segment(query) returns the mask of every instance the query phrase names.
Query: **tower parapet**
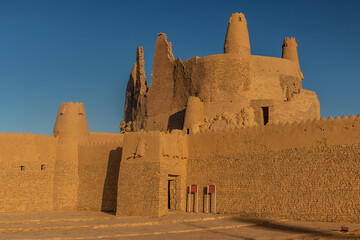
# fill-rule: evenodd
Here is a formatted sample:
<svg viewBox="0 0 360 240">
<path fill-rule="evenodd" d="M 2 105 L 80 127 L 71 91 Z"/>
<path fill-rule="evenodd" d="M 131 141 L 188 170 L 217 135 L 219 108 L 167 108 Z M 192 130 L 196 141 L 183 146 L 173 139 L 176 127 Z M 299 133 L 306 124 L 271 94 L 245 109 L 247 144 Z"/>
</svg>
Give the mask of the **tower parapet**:
<svg viewBox="0 0 360 240">
<path fill-rule="evenodd" d="M 288 37 L 284 39 L 282 47 L 282 58 L 287 59 L 295 63 L 297 66 L 300 72 L 301 72 L 300 68 L 298 55 L 297 48 L 298 46 L 294 37 L 288 38 Z M 303 79 L 302 72 L 301 74 L 301 75 Z"/>
<path fill-rule="evenodd" d="M 249 36 L 246 19 L 243 13 L 235 13 L 230 17 L 224 47 L 224 53 L 237 53 L 239 54 L 250 55 L 250 45 Z"/>
</svg>

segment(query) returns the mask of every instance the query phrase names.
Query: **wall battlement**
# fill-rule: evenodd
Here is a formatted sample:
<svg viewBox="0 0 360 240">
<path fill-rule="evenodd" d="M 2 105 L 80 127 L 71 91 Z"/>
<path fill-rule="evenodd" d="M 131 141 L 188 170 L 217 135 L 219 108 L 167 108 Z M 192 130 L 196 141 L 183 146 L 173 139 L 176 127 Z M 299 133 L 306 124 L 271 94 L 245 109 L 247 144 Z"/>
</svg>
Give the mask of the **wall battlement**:
<svg viewBox="0 0 360 240">
<path fill-rule="evenodd" d="M 228 129 L 201 132 L 189 135 L 188 139 L 189 153 L 190 156 L 223 154 L 228 153 L 265 151 L 306 147 L 322 146 L 343 145 L 360 144 L 360 116 L 356 117 L 352 114 L 350 117 L 336 118 L 336 120 L 331 117 L 327 119 L 323 118 L 318 120 L 298 122 L 273 124 L 262 126 L 246 127 L 242 128 Z"/>
<path fill-rule="evenodd" d="M 0 132 L 0 137 L 5 136 L 23 136 L 40 137 L 47 138 L 55 140 L 57 138 L 55 137 L 50 135 L 44 134 L 46 135 L 40 134 L 31 133 L 29 132 L 30 133 L 24 132 L 20 133 L 14 132 L 15 133 L 11 132 L 7 133 L 8 132 Z"/>
<path fill-rule="evenodd" d="M 284 47 L 290 47 L 297 48 L 298 46 L 294 37 L 287 37 L 284 39 L 283 46 Z"/>
</svg>

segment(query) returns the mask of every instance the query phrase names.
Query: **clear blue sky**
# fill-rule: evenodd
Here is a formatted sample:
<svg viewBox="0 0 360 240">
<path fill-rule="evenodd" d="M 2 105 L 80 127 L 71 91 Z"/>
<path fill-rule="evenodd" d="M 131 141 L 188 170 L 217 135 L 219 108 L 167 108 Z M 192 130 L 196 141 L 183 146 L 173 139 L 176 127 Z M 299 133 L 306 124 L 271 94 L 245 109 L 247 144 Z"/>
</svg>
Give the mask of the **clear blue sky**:
<svg viewBox="0 0 360 240">
<path fill-rule="evenodd" d="M 125 89 L 132 65 L 135 61 L 137 46 L 144 46 L 146 73 L 150 83 L 155 41 L 159 32 L 165 32 L 172 43 L 174 56 L 184 60 L 194 57 L 222 53 L 228 19 L 233 12 L 243 12 L 247 18 L 250 37 L 252 54 L 277 57 L 281 57 L 281 49 L 283 38 L 289 36 L 296 36 L 301 67 L 305 78 L 303 82 L 304 88 L 316 91 L 320 100 L 322 116 L 359 114 L 360 108 L 360 1 L 266 1 L 208 1 L 143 1 L 81 0 L 0 0 L 0 132 L 27 132 L 51 134 L 60 103 L 68 101 L 81 102 L 85 104 L 90 131 L 103 132 L 119 132 L 118 127 L 123 115 Z"/>
</svg>

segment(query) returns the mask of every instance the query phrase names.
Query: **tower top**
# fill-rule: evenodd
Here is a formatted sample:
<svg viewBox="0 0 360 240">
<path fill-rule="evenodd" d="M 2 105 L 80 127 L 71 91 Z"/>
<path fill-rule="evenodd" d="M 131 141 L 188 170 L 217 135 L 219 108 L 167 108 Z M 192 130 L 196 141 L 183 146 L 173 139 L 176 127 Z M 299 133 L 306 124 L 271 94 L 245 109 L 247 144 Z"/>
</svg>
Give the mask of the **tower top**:
<svg viewBox="0 0 360 240">
<path fill-rule="evenodd" d="M 297 48 L 298 46 L 294 37 L 287 37 L 284 39 L 283 46 L 284 47 L 292 47 Z"/>
<path fill-rule="evenodd" d="M 231 16 L 228 23 L 228 27 L 224 46 L 224 53 L 235 53 L 247 55 L 250 55 L 250 44 L 248 31 L 247 26 L 247 22 L 245 17 L 243 13 L 235 13 L 231 15 Z"/>
<path fill-rule="evenodd" d="M 65 102 L 60 105 L 53 132 L 54 137 L 60 136 L 64 140 L 68 142 L 78 142 L 82 140 L 87 139 L 89 132 L 84 105 L 81 103 Z"/>
<path fill-rule="evenodd" d="M 300 72 L 302 78 L 303 80 L 303 75 L 301 72 L 300 68 L 298 55 L 297 48 L 298 46 L 294 37 L 288 38 L 288 37 L 284 39 L 282 47 L 282 58 L 287 59 L 295 63 Z"/>
</svg>

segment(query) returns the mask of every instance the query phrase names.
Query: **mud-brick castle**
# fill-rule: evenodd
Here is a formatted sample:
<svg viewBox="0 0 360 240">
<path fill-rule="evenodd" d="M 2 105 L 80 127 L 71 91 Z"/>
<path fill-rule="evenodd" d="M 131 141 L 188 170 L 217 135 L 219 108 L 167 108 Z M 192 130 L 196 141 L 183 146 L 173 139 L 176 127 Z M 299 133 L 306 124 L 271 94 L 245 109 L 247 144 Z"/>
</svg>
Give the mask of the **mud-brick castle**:
<svg viewBox="0 0 360 240">
<path fill-rule="evenodd" d="M 124 118 L 120 125 L 121 132 L 117 134 L 89 132 L 85 110 L 82 103 L 62 103 L 59 109 L 52 136 L 29 134 L 0 133 L 0 212 L 66 210 L 112 211 L 121 216 L 164 216 L 170 211 L 187 211 L 190 203 L 190 211 L 195 211 L 194 194 L 188 195 L 188 185 L 198 185 L 198 212 L 206 212 L 206 193 L 204 189 L 207 185 L 216 185 L 216 213 L 235 213 L 246 216 L 281 217 L 304 220 L 360 222 L 360 116 L 320 118 L 320 105 L 315 92 L 302 88 L 303 75 L 300 68 L 295 38 L 285 38 L 282 47 L 282 58 L 267 57 L 251 55 L 251 51 L 246 19 L 242 13 L 235 13 L 230 18 L 226 35 L 223 54 L 192 58 L 185 61 L 174 58 L 171 45 L 165 34 L 160 33 L 157 40 L 152 73 L 152 84 L 148 88 L 144 68 L 144 52 L 140 46 L 137 50 L 137 57 L 127 86 Z"/>
</svg>

